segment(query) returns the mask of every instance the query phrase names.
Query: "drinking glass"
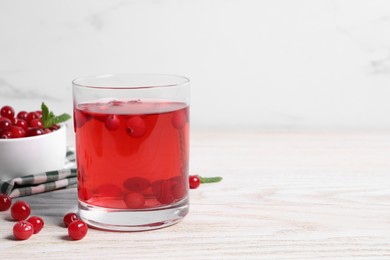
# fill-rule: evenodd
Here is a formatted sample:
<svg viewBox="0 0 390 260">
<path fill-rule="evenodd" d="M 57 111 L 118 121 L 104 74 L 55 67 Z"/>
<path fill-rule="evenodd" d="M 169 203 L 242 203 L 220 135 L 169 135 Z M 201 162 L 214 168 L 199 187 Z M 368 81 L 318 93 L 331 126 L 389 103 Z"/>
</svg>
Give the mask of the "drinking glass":
<svg viewBox="0 0 390 260">
<path fill-rule="evenodd" d="M 118 75 L 104 75 L 79 78 L 73 81 L 74 127 L 76 138 L 76 149 L 78 176 L 78 205 L 80 218 L 88 224 L 100 229 L 123 231 L 138 231 L 162 228 L 179 222 L 189 211 L 188 189 L 189 143 L 189 80 L 183 76 L 152 74 L 120 74 Z"/>
</svg>

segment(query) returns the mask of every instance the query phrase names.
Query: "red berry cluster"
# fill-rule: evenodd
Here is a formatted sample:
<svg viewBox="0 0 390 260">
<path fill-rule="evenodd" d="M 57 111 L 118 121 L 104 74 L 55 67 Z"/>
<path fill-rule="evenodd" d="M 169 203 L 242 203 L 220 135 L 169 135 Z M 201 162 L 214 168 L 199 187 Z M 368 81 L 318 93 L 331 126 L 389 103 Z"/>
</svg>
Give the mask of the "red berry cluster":
<svg viewBox="0 0 390 260">
<path fill-rule="evenodd" d="M 63 220 L 65 225 L 68 229 L 68 234 L 71 239 L 75 240 L 79 240 L 85 237 L 88 231 L 88 227 L 86 223 L 84 221 L 80 220 L 79 216 L 75 213 L 71 212 L 73 213 L 68 213 L 64 216 Z"/>
<path fill-rule="evenodd" d="M 44 128 L 42 120 L 42 112 L 41 110 L 29 112 L 25 111 L 21 111 L 16 114 L 14 109 L 10 106 L 3 106 L 0 111 L 0 139 L 17 138 L 27 137 L 40 135 L 49 133 L 59 128 L 58 124 L 48 128 Z"/>
<path fill-rule="evenodd" d="M 5 211 L 11 208 L 11 217 L 18 222 L 14 225 L 13 230 L 14 237 L 18 240 L 25 240 L 30 238 L 34 234 L 39 233 L 42 229 L 44 225 L 43 219 L 37 216 L 33 216 L 29 217 L 31 213 L 31 207 L 26 201 L 20 200 L 12 204 L 11 198 L 6 194 L 0 194 L 0 211 Z M 67 213 L 63 219 L 65 224 L 68 229 L 68 233 L 70 237 L 74 240 L 78 240 L 83 238 L 86 234 L 88 230 L 87 225 L 74 213 Z"/>
<path fill-rule="evenodd" d="M 0 194 L 0 211 L 5 211 L 11 208 L 11 217 L 18 222 L 14 225 L 13 230 L 14 237 L 18 240 L 25 240 L 29 238 L 34 234 L 39 233 L 42 229 L 44 225 L 43 219 L 37 216 L 33 216 L 29 217 L 31 212 L 31 206 L 26 202 L 21 200 L 16 202 L 13 205 L 11 198 L 6 194 Z"/>
</svg>

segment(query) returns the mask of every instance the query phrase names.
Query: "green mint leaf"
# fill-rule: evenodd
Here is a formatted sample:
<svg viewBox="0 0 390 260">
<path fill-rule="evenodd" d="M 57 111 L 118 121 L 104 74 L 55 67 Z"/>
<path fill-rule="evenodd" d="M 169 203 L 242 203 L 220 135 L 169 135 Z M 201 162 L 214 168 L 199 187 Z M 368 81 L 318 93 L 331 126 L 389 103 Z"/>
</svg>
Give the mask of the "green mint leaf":
<svg viewBox="0 0 390 260">
<path fill-rule="evenodd" d="M 41 105 L 42 115 L 42 119 L 41 117 L 42 122 L 45 122 L 47 119 L 49 114 L 49 110 L 47 106 L 46 106 L 43 101 Z"/>
<path fill-rule="evenodd" d="M 203 177 L 199 176 L 199 178 L 202 184 L 203 183 L 214 183 L 222 181 L 223 178 L 221 177 Z"/>
<path fill-rule="evenodd" d="M 53 117 L 51 121 L 53 125 L 54 124 L 58 124 L 66 121 L 70 119 L 72 117 L 69 114 L 65 113 L 62 114 L 58 116 Z"/>
<path fill-rule="evenodd" d="M 50 128 L 52 125 L 61 123 L 66 121 L 70 119 L 71 117 L 70 115 L 65 113 L 58 116 L 54 116 L 56 115 L 51 111 L 49 109 L 44 103 L 45 102 L 42 102 L 41 107 L 42 112 L 42 116 L 41 120 L 44 128 Z"/>
<path fill-rule="evenodd" d="M 51 111 L 48 116 L 48 118 L 49 120 L 55 117 L 54 113 Z"/>
</svg>

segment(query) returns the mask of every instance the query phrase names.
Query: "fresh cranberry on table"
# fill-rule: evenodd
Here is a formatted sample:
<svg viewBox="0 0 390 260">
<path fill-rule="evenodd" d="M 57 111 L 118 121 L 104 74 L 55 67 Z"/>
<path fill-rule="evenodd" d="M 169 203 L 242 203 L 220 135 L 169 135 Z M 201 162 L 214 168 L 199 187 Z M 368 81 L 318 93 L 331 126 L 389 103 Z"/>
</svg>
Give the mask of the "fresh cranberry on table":
<svg viewBox="0 0 390 260">
<path fill-rule="evenodd" d="M 189 178 L 189 183 L 190 189 L 195 189 L 199 187 L 201 182 L 199 176 L 195 175 L 190 175 Z"/>
<path fill-rule="evenodd" d="M 73 221 L 78 220 L 79 220 L 79 216 L 75 213 L 71 212 L 69 213 L 68 213 L 64 216 L 63 221 L 66 227 L 68 227 Z"/>
<path fill-rule="evenodd" d="M 34 231 L 34 227 L 33 224 L 32 224 L 27 221 L 23 220 L 16 223 L 13 228 L 13 233 L 16 239 L 21 240 L 25 240 L 29 238 L 33 235 Z"/>
<path fill-rule="evenodd" d="M 0 194 L 0 211 L 4 211 L 8 210 L 11 206 L 12 202 L 12 199 L 6 194 Z"/>
<path fill-rule="evenodd" d="M 21 200 L 14 203 L 11 208 L 11 214 L 12 218 L 18 221 L 27 219 L 31 212 L 31 209 L 29 204 L 25 201 L 24 201 Z"/>
<path fill-rule="evenodd" d="M 72 238 L 74 240 L 79 240 L 85 237 L 88 231 L 88 227 L 86 223 L 81 220 L 74 220 L 68 227 L 68 233 L 71 239 Z"/>
<path fill-rule="evenodd" d="M 37 216 L 33 216 L 29 218 L 28 217 L 27 222 L 28 222 L 32 224 L 34 228 L 33 234 L 35 234 L 39 233 L 42 229 L 44 225 L 44 223 L 43 219 Z"/>
</svg>

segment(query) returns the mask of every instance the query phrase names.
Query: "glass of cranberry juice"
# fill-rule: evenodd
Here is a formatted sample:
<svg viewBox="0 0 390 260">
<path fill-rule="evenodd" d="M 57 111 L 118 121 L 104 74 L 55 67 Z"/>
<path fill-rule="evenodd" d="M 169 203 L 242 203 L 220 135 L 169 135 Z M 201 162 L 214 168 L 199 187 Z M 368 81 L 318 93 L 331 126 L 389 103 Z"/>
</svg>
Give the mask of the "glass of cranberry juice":
<svg viewBox="0 0 390 260">
<path fill-rule="evenodd" d="M 138 231 L 162 228 L 179 222 L 188 212 L 189 203 L 188 198 L 189 130 L 189 80 L 182 76 L 146 74 L 124 74 L 122 75 L 105 75 L 80 78 L 73 80 L 74 128 L 76 139 L 76 152 L 77 158 L 79 211 L 80 217 L 90 225 L 100 229 L 124 231 Z"/>
</svg>

